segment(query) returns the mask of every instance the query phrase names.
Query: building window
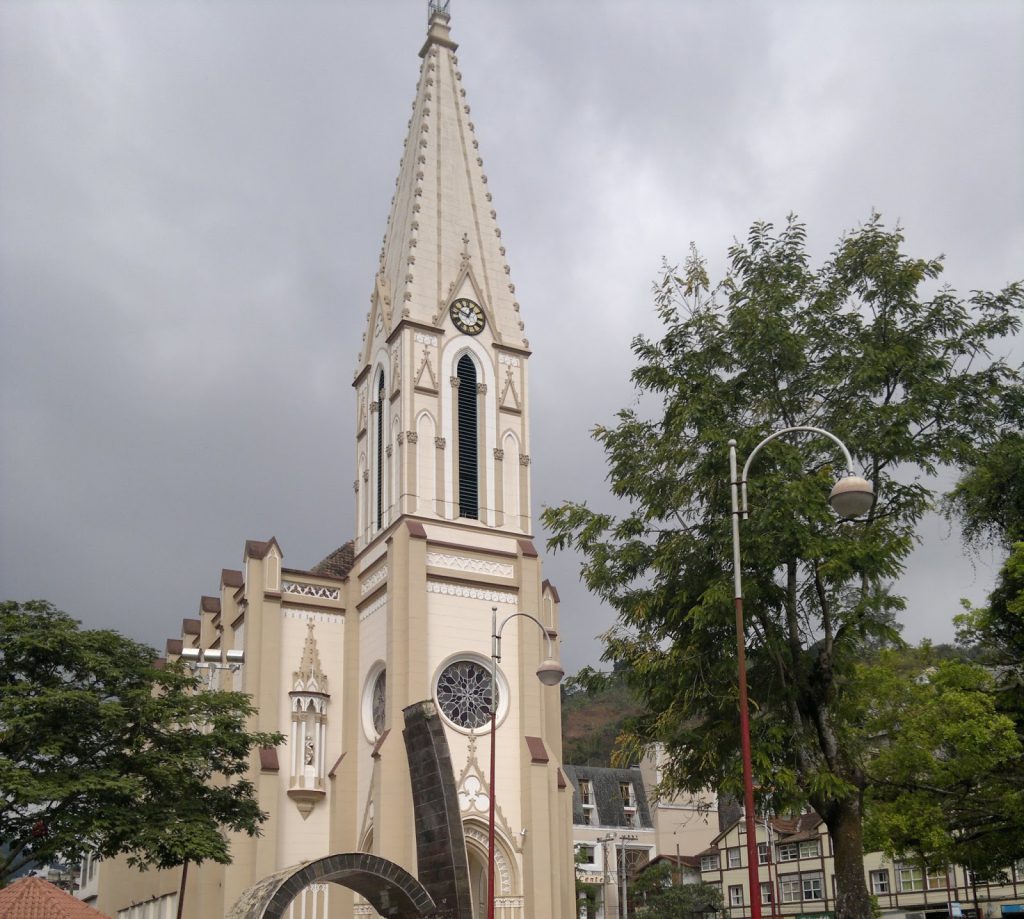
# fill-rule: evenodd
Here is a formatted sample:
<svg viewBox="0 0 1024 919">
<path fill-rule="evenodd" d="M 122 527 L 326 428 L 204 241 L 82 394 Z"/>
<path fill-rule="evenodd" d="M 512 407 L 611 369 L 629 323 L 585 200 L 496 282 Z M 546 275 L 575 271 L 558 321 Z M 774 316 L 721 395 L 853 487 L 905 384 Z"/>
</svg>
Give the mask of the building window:
<svg viewBox="0 0 1024 919">
<path fill-rule="evenodd" d="M 819 857 L 820 853 L 819 840 L 804 841 L 799 843 L 798 849 L 799 859 Z"/>
<path fill-rule="evenodd" d="M 624 808 L 631 808 L 635 807 L 634 789 L 631 782 L 622 782 L 620 785 L 620 792 L 623 805 Z"/>
<path fill-rule="evenodd" d="M 716 854 L 701 855 L 700 869 L 702 872 L 715 871 L 719 870 L 719 856 L 716 852 Z"/>
<path fill-rule="evenodd" d="M 760 896 L 762 905 L 770 905 L 773 901 L 773 892 L 771 882 L 760 882 Z"/>
<path fill-rule="evenodd" d="M 757 850 L 758 864 L 763 865 L 768 864 L 769 852 L 769 848 L 767 843 L 757 843 Z"/>
<path fill-rule="evenodd" d="M 742 907 L 744 903 L 743 889 L 743 885 L 730 885 L 728 889 L 730 907 Z"/>
<path fill-rule="evenodd" d="M 876 895 L 889 894 L 890 890 L 889 875 L 887 870 L 870 871 L 870 880 L 871 892 Z"/>
<path fill-rule="evenodd" d="M 799 877 L 795 875 L 779 878 L 782 904 L 799 903 L 801 890 Z"/>
<path fill-rule="evenodd" d="M 491 671 L 479 661 L 464 659 L 454 661 L 443 669 L 437 680 L 436 693 L 438 705 L 445 717 L 459 727 L 467 729 L 479 728 L 491 720 L 492 700 Z M 500 685 L 495 692 L 494 706 L 501 707 Z"/>
<path fill-rule="evenodd" d="M 592 866 L 596 864 L 596 846 L 587 844 L 577 844 L 577 863 L 581 865 Z"/>
<path fill-rule="evenodd" d="M 782 862 L 798 860 L 799 855 L 798 847 L 796 843 L 785 843 L 777 845 L 777 861 Z"/>
<path fill-rule="evenodd" d="M 1024 881 L 1024 859 L 1020 859 L 1014 863 L 1013 870 L 1015 878 L 1018 882 Z"/>
<path fill-rule="evenodd" d="M 821 874 L 806 874 L 801 876 L 803 897 L 804 901 L 819 900 L 823 899 L 823 882 Z"/>
<path fill-rule="evenodd" d="M 384 455 L 385 451 L 384 438 L 384 424 L 385 390 L 384 374 L 382 369 L 378 378 L 377 421 L 376 477 L 377 481 L 376 510 L 377 528 L 382 529 L 384 500 L 383 496 L 384 488 Z"/>
<path fill-rule="evenodd" d="M 896 867 L 897 886 L 898 892 L 914 892 L 923 891 L 924 887 L 924 881 L 922 869 L 916 866 L 900 865 Z"/>
<path fill-rule="evenodd" d="M 591 781 L 582 778 L 579 782 L 579 787 L 581 802 L 582 805 L 587 806 L 593 804 L 593 791 Z"/>
<path fill-rule="evenodd" d="M 738 868 L 742 866 L 742 851 L 740 847 L 731 847 L 727 849 L 728 867 L 731 868 Z"/>
<path fill-rule="evenodd" d="M 947 868 L 929 868 L 926 873 L 926 885 L 928 890 L 933 890 L 946 889 L 950 886 Z"/>
<path fill-rule="evenodd" d="M 477 371 L 473 361 L 467 353 L 460 358 L 457 365 L 458 389 L 458 465 L 459 487 L 459 517 L 477 519 L 479 515 L 478 492 L 478 430 L 477 407 Z"/>
</svg>

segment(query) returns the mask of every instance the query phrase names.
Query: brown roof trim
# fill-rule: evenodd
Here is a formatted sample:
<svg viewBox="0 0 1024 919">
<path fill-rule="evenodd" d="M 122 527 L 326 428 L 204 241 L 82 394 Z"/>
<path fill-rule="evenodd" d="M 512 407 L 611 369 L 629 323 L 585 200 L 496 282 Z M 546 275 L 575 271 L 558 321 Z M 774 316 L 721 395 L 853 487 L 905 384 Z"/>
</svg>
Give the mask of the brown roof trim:
<svg viewBox="0 0 1024 919">
<path fill-rule="evenodd" d="M 213 613 L 219 613 L 221 610 L 221 602 L 219 597 L 203 596 L 201 598 L 200 608 L 202 612 Z"/>
<path fill-rule="evenodd" d="M 260 767 L 262 772 L 278 772 L 279 768 L 278 755 L 275 747 L 261 747 L 259 751 Z"/>
<path fill-rule="evenodd" d="M 158 670 L 165 670 L 167 662 L 165 657 L 159 657 L 154 660 L 152 666 Z"/>
<path fill-rule="evenodd" d="M 183 635 L 201 635 L 201 624 L 199 619 L 193 619 L 187 618 L 182 620 L 182 631 Z"/>
<path fill-rule="evenodd" d="M 371 758 L 379 758 L 381 749 L 390 732 L 390 729 L 385 729 L 378 738 L 371 753 Z"/>
<path fill-rule="evenodd" d="M 565 789 L 567 786 L 567 782 L 563 773 L 561 769 L 556 769 L 557 777 L 557 787 L 560 789 Z"/>
<path fill-rule="evenodd" d="M 406 520 L 406 526 L 410 537 L 418 539 L 426 539 L 427 535 L 424 527 L 420 522 L 412 520 Z"/>
<path fill-rule="evenodd" d="M 230 569 L 222 569 L 220 582 L 223 587 L 236 588 L 241 588 L 244 584 L 244 579 L 243 574 L 240 570 Z"/>
<path fill-rule="evenodd" d="M 331 768 L 328 773 L 328 778 L 334 778 L 336 771 L 345 757 L 346 753 L 343 751 Z"/>
<path fill-rule="evenodd" d="M 166 643 L 166 652 L 170 655 L 180 655 L 183 647 L 183 643 L 182 639 L 168 639 Z"/>
<path fill-rule="evenodd" d="M 269 545 L 267 542 L 256 540 L 245 540 L 244 556 L 248 558 L 253 558 L 262 559 L 265 555 Z"/>
<path fill-rule="evenodd" d="M 525 738 L 531 757 L 531 762 L 537 764 L 543 764 L 548 763 L 550 759 L 543 741 L 540 737 L 536 737 L 527 735 Z"/>
<path fill-rule="evenodd" d="M 532 541 L 533 540 L 519 539 L 517 541 L 520 551 L 524 557 L 534 558 L 538 558 L 538 553 Z"/>
<path fill-rule="evenodd" d="M 542 582 L 542 592 L 545 590 L 549 591 L 555 603 L 560 603 L 560 598 L 556 587 L 552 584 L 550 580 L 546 579 Z"/>
</svg>

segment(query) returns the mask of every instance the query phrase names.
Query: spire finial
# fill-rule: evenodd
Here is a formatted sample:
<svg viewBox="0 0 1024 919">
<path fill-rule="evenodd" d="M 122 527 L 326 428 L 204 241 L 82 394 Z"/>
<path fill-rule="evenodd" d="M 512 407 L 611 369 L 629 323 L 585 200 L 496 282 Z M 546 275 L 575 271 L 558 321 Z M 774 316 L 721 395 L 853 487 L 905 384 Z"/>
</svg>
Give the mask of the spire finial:
<svg viewBox="0 0 1024 919">
<path fill-rule="evenodd" d="M 434 16 L 439 14 L 446 19 L 450 18 L 449 9 L 450 0 L 428 0 L 428 22 L 432 20 Z"/>
</svg>

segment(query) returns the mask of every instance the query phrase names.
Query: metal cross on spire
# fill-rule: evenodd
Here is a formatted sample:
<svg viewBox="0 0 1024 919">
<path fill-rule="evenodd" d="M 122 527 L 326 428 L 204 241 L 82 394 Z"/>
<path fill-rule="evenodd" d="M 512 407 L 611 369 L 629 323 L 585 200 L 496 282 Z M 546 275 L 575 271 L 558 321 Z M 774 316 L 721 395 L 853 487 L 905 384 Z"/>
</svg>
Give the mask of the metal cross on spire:
<svg viewBox="0 0 1024 919">
<path fill-rule="evenodd" d="M 450 0 L 428 0 L 428 20 L 433 17 L 434 14 L 438 13 L 448 17 L 449 13 L 449 8 Z"/>
</svg>

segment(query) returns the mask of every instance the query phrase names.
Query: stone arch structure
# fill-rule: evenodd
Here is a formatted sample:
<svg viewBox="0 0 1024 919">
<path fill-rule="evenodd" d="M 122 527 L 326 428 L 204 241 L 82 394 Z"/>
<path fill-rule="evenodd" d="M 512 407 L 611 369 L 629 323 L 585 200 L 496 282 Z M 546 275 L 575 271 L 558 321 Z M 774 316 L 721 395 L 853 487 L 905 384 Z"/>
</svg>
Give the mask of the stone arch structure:
<svg viewBox="0 0 1024 919">
<path fill-rule="evenodd" d="M 365 851 L 332 855 L 285 869 L 268 876 L 242 894 L 225 919 L 281 919 L 293 899 L 305 888 L 316 883 L 335 883 L 353 890 L 365 898 L 381 916 L 399 919 L 419 919 L 436 916 L 435 904 L 420 882 L 397 864 Z"/>
</svg>

